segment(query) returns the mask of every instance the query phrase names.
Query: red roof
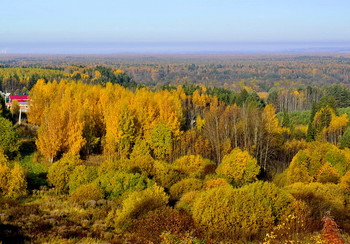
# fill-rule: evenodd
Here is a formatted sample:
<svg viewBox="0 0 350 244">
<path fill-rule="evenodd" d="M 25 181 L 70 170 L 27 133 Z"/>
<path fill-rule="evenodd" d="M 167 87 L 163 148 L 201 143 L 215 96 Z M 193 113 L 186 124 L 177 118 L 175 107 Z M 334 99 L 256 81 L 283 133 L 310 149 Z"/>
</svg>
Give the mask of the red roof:
<svg viewBox="0 0 350 244">
<path fill-rule="evenodd" d="M 27 102 L 28 98 L 29 100 L 29 95 L 11 95 L 9 96 L 10 100 L 10 101 L 17 100 L 19 102 Z"/>
</svg>

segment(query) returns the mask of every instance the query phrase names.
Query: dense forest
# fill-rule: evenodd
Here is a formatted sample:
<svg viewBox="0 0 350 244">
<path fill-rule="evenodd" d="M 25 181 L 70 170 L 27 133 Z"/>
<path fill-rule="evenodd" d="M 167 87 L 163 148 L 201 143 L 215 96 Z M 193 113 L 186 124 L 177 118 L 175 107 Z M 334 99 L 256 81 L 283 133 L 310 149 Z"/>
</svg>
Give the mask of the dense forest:
<svg viewBox="0 0 350 244">
<path fill-rule="evenodd" d="M 350 90 L 347 83 L 350 72 L 350 58 L 332 56 L 326 57 L 241 57 L 233 62 L 229 57 L 213 58 L 212 65 L 206 58 L 190 57 L 185 63 L 180 59 L 167 63 L 152 59 L 141 65 L 143 59 L 136 58 L 115 64 L 117 58 L 90 58 L 64 57 L 55 59 L 34 57 L 30 60 L 16 57 L 6 61 L 0 59 L 0 91 L 14 93 L 30 93 L 30 110 L 18 124 L 19 110 L 5 107 L 5 100 L 1 96 L 0 117 L 0 242 L 5 243 L 229 243 L 346 243 L 350 241 L 350 129 L 349 124 Z M 181 82 L 174 80 L 170 74 L 186 74 L 187 78 Z M 155 69 L 157 74 L 153 79 L 151 73 L 141 77 L 141 70 Z M 160 78 L 159 73 L 167 65 L 170 71 Z M 153 68 L 148 63 L 158 63 Z M 277 76 L 267 78 L 270 73 Z M 202 82 L 205 75 L 208 82 Z"/>
</svg>

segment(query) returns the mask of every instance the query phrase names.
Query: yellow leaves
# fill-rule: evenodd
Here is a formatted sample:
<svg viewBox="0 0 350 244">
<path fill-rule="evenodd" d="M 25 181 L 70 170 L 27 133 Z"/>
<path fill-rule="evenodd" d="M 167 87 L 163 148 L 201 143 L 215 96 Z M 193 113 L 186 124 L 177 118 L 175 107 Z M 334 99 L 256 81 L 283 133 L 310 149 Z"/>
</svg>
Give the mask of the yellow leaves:
<svg viewBox="0 0 350 244">
<path fill-rule="evenodd" d="M 222 186 L 229 185 L 229 184 L 226 179 L 222 178 L 213 178 L 215 179 L 210 179 L 205 181 L 204 186 L 205 190 L 207 190 L 218 187 Z"/>
<path fill-rule="evenodd" d="M 329 125 L 323 132 L 326 139 L 334 144 L 340 143 L 341 137 L 345 131 L 348 125 L 349 121 L 347 114 L 342 114 L 341 116 L 337 116 L 334 114 L 332 114 L 332 117 Z"/>
<path fill-rule="evenodd" d="M 312 122 L 313 126 L 315 126 L 315 127 L 318 132 L 325 128 L 329 126 L 332 119 L 335 115 L 334 110 L 327 105 L 328 106 L 326 106 L 322 108 L 315 114 L 314 119 Z"/>
<path fill-rule="evenodd" d="M 9 177 L 11 173 L 11 171 L 8 165 L 6 164 L 0 164 L 0 194 L 2 195 L 6 195 L 8 190 L 8 185 Z"/>
<path fill-rule="evenodd" d="M 27 192 L 26 187 L 27 189 L 27 183 L 25 177 L 25 172 L 23 168 L 19 165 L 15 164 L 13 168 L 11 168 L 6 164 L 0 164 L 0 195 L 5 196 L 11 198 L 16 198 L 26 194 Z"/>
<path fill-rule="evenodd" d="M 225 176 L 234 181 L 237 186 L 241 186 L 247 183 L 255 181 L 257 178 L 255 177 L 259 174 L 260 168 L 257 163 L 257 160 L 251 156 L 249 154 L 247 151 L 243 151 L 239 148 L 235 148 L 227 155 L 225 155 L 220 165 L 217 167 L 216 172 L 217 174 Z"/>
<path fill-rule="evenodd" d="M 317 177 L 317 181 L 323 183 L 338 183 L 340 177 L 338 172 L 327 162 L 319 169 L 319 171 Z"/>
<path fill-rule="evenodd" d="M 200 130 L 204 127 L 205 123 L 205 119 L 202 119 L 200 115 L 197 115 L 196 122 L 196 127 L 199 131 Z"/>
<path fill-rule="evenodd" d="M 271 228 L 274 222 L 274 218 L 272 215 L 272 207 L 270 207 L 261 202 L 261 199 L 255 198 L 249 188 L 241 189 L 234 189 L 229 185 L 218 187 L 203 192 L 198 196 L 196 197 L 192 208 L 193 218 L 197 226 L 200 227 L 207 237 L 210 237 L 217 241 L 227 241 L 231 243 L 238 239 L 243 241 L 248 239 L 254 235 L 263 234 L 265 230 Z M 262 192 L 263 196 L 266 192 Z"/>
<path fill-rule="evenodd" d="M 101 75 L 100 71 L 96 70 L 95 73 L 95 79 L 97 79 L 101 77 Z"/>
<path fill-rule="evenodd" d="M 270 104 L 268 104 L 264 109 L 262 116 L 262 117 L 266 131 L 270 134 L 278 132 L 279 126 L 278 120 L 276 117 L 276 110 L 274 106 Z"/>
<path fill-rule="evenodd" d="M 150 211 L 166 205 L 168 202 L 168 196 L 165 194 L 164 189 L 154 184 L 153 186 L 142 191 L 136 191 L 129 194 L 125 199 L 122 204 L 122 210 L 111 211 L 108 217 L 107 217 L 110 222 L 114 225 L 117 230 L 123 230 L 128 228 L 132 220 Z"/>
<path fill-rule="evenodd" d="M 189 155 L 179 158 L 173 162 L 173 168 L 189 176 L 194 177 L 201 178 L 205 176 L 205 175 L 214 171 L 215 165 L 212 161 L 209 160 L 204 158 L 200 155 Z"/>
<path fill-rule="evenodd" d="M 32 123 L 40 125 L 36 144 L 44 156 L 52 162 L 56 155 L 63 153 L 79 154 L 85 145 L 85 150 L 89 150 L 101 141 L 105 153 L 119 157 L 128 157 L 136 139 L 136 135 L 143 139 L 149 139 L 152 131 L 157 125 L 162 124 L 169 129 L 173 139 L 181 136 L 181 127 L 183 112 L 181 92 L 177 91 L 161 91 L 153 92 L 145 88 L 138 90 L 134 93 L 118 85 L 107 83 L 105 88 L 61 80 L 60 83 L 54 82 L 47 83 L 40 79 L 31 92 L 32 104 L 29 119 Z M 101 75 L 96 70 L 96 76 Z"/>
<path fill-rule="evenodd" d="M 350 194 L 350 171 L 348 171 L 341 179 L 340 186 L 343 191 L 348 194 Z"/>
<path fill-rule="evenodd" d="M 287 171 L 287 182 L 290 184 L 297 182 L 304 182 L 306 183 L 316 181 L 324 183 L 331 182 L 338 182 L 340 176 L 342 176 L 346 171 L 350 169 L 349 158 L 349 154 L 347 150 L 341 150 L 336 147 L 330 143 L 313 142 L 308 144 L 306 149 L 299 151 L 294 157 Z"/>
<path fill-rule="evenodd" d="M 10 110 L 10 111 L 12 115 L 16 115 L 19 114 L 20 110 L 20 108 L 19 104 L 17 100 L 13 100 L 12 103 Z"/>
<path fill-rule="evenodd" d="M 202 188 L 203 184 L 202 180 L 194 178 L 187 178 L 175 183 L 172 187 L 171 185 L 170 192 L 171 196 L 175 199 L 179 199 L 182 195 L 188 192 L 200 190 Z"/>
<path fill-rule="evenodd" d="M 27 189 L 27 184 L 25 176 L 25 172 L 23 168 L 18 164 L 15 164 L 11 172 L 8 183 L 7 192 L 7 196 L 11 197 L 12 198 L 16 198 L 26 194 L 27 192 L 26 187 Z"/>
</svg>

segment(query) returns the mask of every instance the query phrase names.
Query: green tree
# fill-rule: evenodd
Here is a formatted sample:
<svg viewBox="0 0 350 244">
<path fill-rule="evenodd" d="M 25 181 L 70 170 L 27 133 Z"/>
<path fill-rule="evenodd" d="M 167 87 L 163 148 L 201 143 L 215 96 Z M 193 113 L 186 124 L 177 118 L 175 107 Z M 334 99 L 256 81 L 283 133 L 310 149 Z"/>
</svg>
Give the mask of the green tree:
<svg viewBox="0 0 350 244">
<path fill-rule="evenodd" d="M 0 117 L 0 149 L 1 149 L 9 156 L 11 155 L 18 150 L 19 147 L 18 136 L 15 128 L 10 121 L 2 117 Z"/>
<path fill-rule="evenodd" d="M 63 158 L 56 162 L 52 164 L 49 168 L 47 177 L 50 184 L 54 186 L 57 191 L 63 193 L 67 193 L 69 189 L 69 179 L 76 166 L 77 166 L 82 163 L 81 162 L 78 156 L 69 154 L 68 154 L 63 157 Z"/>
<path fill-rule="evenodd" d="M 74 168 L 69 177 L 68 185 L 70 193 L 71 192 L 72 192 L 78 188 L 79 187 L 86 184 L 90 183 L 98 177 L 97 168 L 94 166 L 79 165 Z"/>
<path fill-rule="evenodd" d="M 101 189 L 103 189 L 107 197 L 118 197 L 126 192 L 139 191 L 146 189 L 146 188 L 151 186 L 155 183 L 146 177 L 137 173 L 135 174 L 129 173 L 122 171 L 111 171 L 102 175 L 97 179 L 97 183 Z"/>
<path fill-rule="evenodd" d="M 350 145 L 350 127 L 348 127 L 345 131 L 341 139 L 340 144 L 340 148 L 343 148 L 341 149 L 348 147 L 349 149 Z"/>
</svg>

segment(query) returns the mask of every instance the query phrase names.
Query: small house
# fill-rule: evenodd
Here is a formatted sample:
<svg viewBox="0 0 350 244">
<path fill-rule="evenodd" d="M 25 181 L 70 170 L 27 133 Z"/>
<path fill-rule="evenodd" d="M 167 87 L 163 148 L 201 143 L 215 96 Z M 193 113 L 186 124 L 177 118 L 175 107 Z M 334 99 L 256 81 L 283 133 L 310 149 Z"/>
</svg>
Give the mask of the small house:
<svg viewBox="0 0 350 244">
<path fill-rule="evenodd" d="M 9 98 L 6 105 L 10 109 L 15 101 L 17 101 L 22 112 L 27 112 L 29 108 L 29 95 L 9 95 Z"/>
</svg>

